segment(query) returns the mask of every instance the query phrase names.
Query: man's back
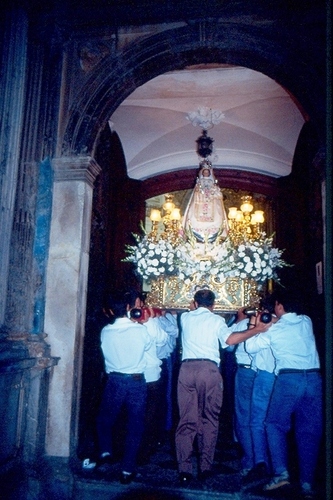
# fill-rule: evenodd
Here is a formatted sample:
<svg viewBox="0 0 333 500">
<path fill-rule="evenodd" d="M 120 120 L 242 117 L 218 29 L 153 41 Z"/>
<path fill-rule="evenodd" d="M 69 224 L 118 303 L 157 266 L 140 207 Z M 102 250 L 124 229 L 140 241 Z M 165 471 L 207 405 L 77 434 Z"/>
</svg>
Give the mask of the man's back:
<svg viewBox="0 0 333 500">
<path fill-rule="evenodd" d="M 219 341 L 224 349 L 227 346 L 224 341 L 230 334 L 229 330 L 223 318 L 213 313 L 207 307 L 198 307 L 197 309 L 183 314 L 181 318 L 182 336 L 182 359 L 205 358 L 214 360 L 218 365 L 220 361 L 219 352 Z"/>
<path fill-rule="evenodd" d="M 247 341 L 247 348 L 249 352 L 255 352 L 256 349 L 270 346 L 276 361 L 276 373 L 285 368 L 306 369 L 319 368 L 319 359 L 312 327 L 312 323 L 309 317 L 304 315 L 298 315 L 295 313 L 284 313 L 276 323 L 271 326 L 268 332 L 262 334 Z"/>
</svg>

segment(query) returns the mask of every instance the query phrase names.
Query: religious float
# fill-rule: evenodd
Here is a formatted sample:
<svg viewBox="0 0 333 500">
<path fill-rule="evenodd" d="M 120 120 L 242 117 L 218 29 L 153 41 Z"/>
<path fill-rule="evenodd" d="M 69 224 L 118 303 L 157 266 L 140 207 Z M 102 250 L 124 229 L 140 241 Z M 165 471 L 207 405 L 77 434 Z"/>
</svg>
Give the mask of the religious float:
<svg viewBox="0 0 333 500">
<path fill-rule="evenodd" d="M 208 157 L 212 154 L 212 141 L 205 128 L 197 141 L 198 146 L 197 151 L 200 158 L 198 177 L 183 216 L 175 205 L 172 193 L 166 194 L 162 209 L 151 209 L 149 232 L 142 226 L 142 235 L 135 234 L 136 245 L 126 246 L 127 257 L 123 260 L 134 263 L 137 274 L 143 279 L 144 289 L 148 292 L 147 303 L 155 307 L 179 310 L 187 309 L 197 289 L 207 288 L 213 291 L 216 297 L 215 311 L 226 312 L 233 312 L 243 306 L 257 305 L 262 295 L 270 288 L 273 281 L 278 279 L 278 269 L 288 265 L 281 257 L 283 251 L 273 246 L 273 235 L 268 237 L 262 227 L 265 220 L 263 210 L 254 210 L 252 195 L 242 195 L 240 209 L 235 206 L 229 207 L 227 215 L 224 205 L 222 192 L 214 175 L 212 164 Z"/>
</svg>

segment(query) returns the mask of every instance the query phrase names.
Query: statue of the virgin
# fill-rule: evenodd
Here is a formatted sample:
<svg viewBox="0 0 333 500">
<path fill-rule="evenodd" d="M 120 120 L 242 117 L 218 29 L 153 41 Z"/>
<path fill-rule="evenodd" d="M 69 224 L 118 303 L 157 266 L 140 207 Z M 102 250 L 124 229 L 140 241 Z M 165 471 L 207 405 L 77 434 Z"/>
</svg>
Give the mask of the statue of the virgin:
<svg viewBox="0 0 333 500">
<path fill-rule="evenodd" d="M 196 183 L 184 214 L 183 222 L 183 226 L 186 231 L 192 232 L 198 242 L 203 243 L 207 242 L 210 243 L 215 241 L 217 237 L 226 238 L 229 229 L 227 217 L 223 201 L 223 196 L 213 172 L 212 163 L 206 159 L 200 163 L 200 168 Z"/>
</svg>

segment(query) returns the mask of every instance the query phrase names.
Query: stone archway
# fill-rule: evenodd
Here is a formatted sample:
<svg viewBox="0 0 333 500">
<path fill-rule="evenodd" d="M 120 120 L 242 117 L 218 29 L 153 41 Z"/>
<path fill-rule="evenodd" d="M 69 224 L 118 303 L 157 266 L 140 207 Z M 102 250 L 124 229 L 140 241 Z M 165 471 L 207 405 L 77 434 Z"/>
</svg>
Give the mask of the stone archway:
<svg viewBox="0 0 333 500">
<path fill-rule="evenodd" d="M 89 153 L 93 156 L 100 132 L 103 130 L 109 118 L 122 101 L 138 87 L 159 74 L 196 64 L 221 63 L 244 66 L 262 73 L 275 80 L 289 91 L 306 111 L 318 130 L 319 135 L 324 136 L 325 108 L 322 97 L 325 93 L 323 67 L 317 58 L 318 52 L 315 43 L 309 51 L 307 46 L 301 47 L 298 38 L 294 46 L 290 44 L 288 27 L 281 24 L 278 31 L 272 30 L 267 26 L 255 26 L 251 23 L 206 22 L 189 23 L 146 38 L 142 41 L 127 48 L 125 52 L 111 55 L 105 59 L 93 70 L 80 95 L 73 104 L 63 141 L 63 151 L 65 155 Z M 300 64 L 298 50 L 303 50 L 308 59 L 307 63 Z"/>
</svg>

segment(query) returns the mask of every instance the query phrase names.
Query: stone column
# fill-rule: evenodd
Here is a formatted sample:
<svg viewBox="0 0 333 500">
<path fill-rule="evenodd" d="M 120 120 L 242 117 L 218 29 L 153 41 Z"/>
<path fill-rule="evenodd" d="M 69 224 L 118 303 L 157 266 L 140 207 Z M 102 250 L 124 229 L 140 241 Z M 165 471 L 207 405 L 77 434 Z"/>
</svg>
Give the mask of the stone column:
<svg viewBox="0 0 333 500">
<path fill-rule="evenodd" d="M 93 183 L 101 169 L 91 157 L 65 157 L 53 160 L 54 174 L 54 184 L 50 242 L 46 281 L 45 331 L 52 355 L 60 358 L 58 365 L 53 371 L 50 380 L 46 437 L 46 455 L 69 458 L 77 442 L 79 401 L 82 373 L 82 357 L 86 310 L 87 278 L 88 272 Z"/>
<path fill-rule="evenodd" d="M 5 314 L 7 290 L 11 235 L 12 230 L 16 189 L 18 172 L 22 131 L 22 121 L 24 113 L 25 86 L 27 67 L 27 41 L 28 23 L 26 13 L 21 9 L 8 9 L 5 16 L 3 42 L 3 49 L 0 53 L 1 74 L 0 119 L 0 226 L 1 230 L 0 245 L 0 326 L 3 322 Z"/>
</svg>

